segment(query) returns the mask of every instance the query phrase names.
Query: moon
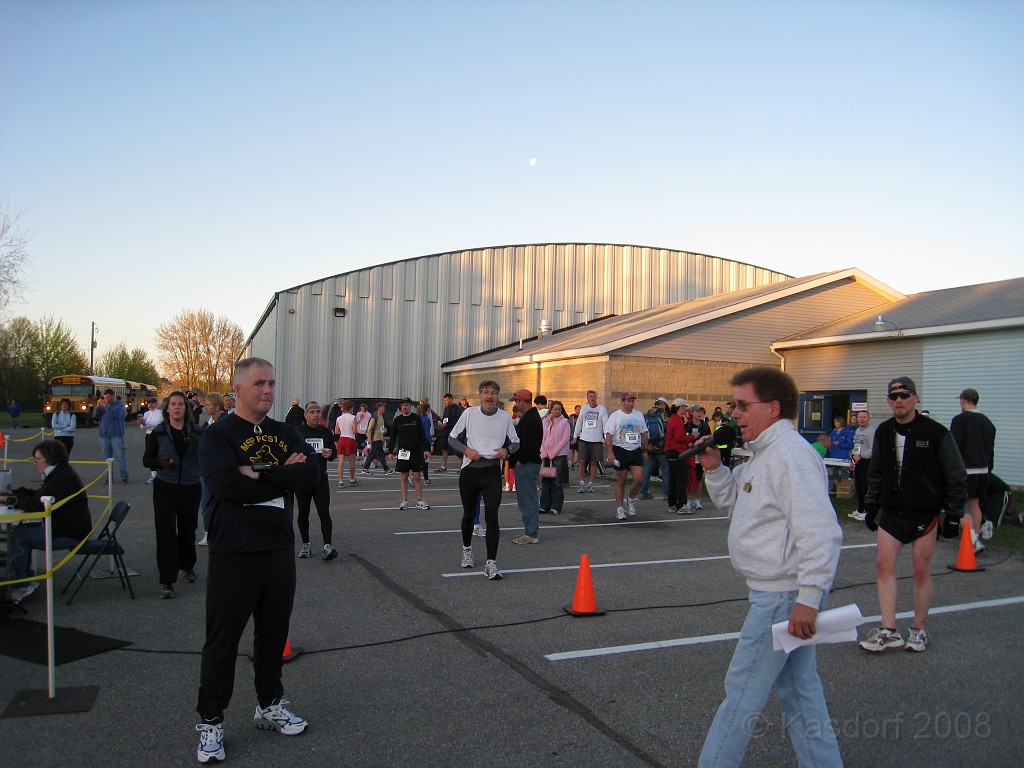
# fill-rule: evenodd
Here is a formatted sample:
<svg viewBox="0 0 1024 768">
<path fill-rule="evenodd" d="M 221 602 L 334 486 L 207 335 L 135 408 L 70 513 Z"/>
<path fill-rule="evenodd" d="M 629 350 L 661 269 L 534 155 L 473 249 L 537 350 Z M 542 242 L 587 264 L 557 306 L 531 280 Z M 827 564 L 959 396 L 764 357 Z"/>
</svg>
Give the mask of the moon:
<svg viewBox="0 0 1024 768">
<path fill-rule="evenodd" d="M 537 163 L 537 159 L 534 157 L 529 159 L 529 164 L 531 167 L 535 167 Z"/>
</svg>

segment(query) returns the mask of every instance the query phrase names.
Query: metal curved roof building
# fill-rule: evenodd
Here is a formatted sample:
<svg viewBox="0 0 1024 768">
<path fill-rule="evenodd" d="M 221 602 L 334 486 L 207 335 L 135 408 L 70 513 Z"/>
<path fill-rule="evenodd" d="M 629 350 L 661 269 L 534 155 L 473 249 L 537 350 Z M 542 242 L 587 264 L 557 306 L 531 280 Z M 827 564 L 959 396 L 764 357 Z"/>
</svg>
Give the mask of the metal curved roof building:
<svg viewBox="0 0 1024 768">
<path fill-rule="evenodd" d="M 275 362 L 278 384 L 277 417 L 282 415 L 292 397 L 331 399 L 340 396 L 379 397 L 428 396 L 437 403 L 447 387 L 441 364 L 536 336 L 542 333 L 585 324 L 595 319 L 777 282 L 790 276 L 733 260 L 678 250 L 632 245 L 593 243 L 544 243 L 477 248 L 428 255 L 377 265 L 325 278 L 276 292 L 245 344 L 244 356 L 260 356 Z"/>
</svg>

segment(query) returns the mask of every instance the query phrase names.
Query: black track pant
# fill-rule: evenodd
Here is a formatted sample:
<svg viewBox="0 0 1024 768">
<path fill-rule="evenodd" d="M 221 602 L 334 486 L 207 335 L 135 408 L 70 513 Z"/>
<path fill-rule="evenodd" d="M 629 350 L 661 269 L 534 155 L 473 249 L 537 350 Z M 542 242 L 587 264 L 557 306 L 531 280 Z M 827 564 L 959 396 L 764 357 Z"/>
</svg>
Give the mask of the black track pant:
<svg viewBox="0 0 1024 768">
<path fill-rule="evenodd" d="M 496 560 L 500 536 L 500 528 L 498 520 L 498 512 L 502 496 L 502 479 L 501 468 L 497 465 L 476 469 L 468 467 L 461 470 L 459 478 L 460 494 L 464 510 L 461 526 L 463 546 L 469 548 L 472 544 L 472 537 L 475 517 L 478 509 L 478 501 L 482 494 L 486 527 L 486 547 L 488 560 Z"/>
<path fill-rule="evenodd" d="M 302 543 L 310 543 L 310 536 L 309 525 L 311 502 L 314 503 L 320 522 L 321 532 L 324 544 L 332 544 L 333 523 L 330 513 L 330 489 L 327 474 L 322 474 L 317 489 L 312 493 L 296 492 L 297 511 L 297 523 Z"/>
</svg>

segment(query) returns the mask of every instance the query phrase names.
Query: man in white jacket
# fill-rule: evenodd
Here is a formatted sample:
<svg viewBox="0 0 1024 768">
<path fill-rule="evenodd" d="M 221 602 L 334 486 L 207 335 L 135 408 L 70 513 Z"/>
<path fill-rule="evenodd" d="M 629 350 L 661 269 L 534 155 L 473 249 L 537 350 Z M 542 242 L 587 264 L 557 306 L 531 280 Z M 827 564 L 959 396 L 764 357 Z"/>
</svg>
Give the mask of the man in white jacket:
<svg viewBox="0 0 1024 768">
<path fill-rule="evenodd" d="M 734 414 L 752 458 L 732 471 L 723 464 L 711 438 L 704 438 L 709 448 L 699 456 L 705 471 L 706 485 L 714 503 L 731 517 L 728 544 L 732 566 L 748 580 L 750 608 L 725 680 L 726 697 L 715 715 L 700 757 L 699 766 L 740 766 L 770 689 L 775 685 L 788 733 L 800 766 L 842 766 L 842 762 L 817 669 L 815 645 L 804 646 L 788 654 L 773 650 L 771 625 L 788 619 L 788 633 L 806 640 L 814 635 L 817 615 L 824 605 L 837 568 L 842 534 L 827 493 L 826 471 L 817 453 L 794 427 L 800 395 L 793 379 L 779 368 L 757 367 L 738 372 L 730 382 L 735 387 Z"/>
</svg>

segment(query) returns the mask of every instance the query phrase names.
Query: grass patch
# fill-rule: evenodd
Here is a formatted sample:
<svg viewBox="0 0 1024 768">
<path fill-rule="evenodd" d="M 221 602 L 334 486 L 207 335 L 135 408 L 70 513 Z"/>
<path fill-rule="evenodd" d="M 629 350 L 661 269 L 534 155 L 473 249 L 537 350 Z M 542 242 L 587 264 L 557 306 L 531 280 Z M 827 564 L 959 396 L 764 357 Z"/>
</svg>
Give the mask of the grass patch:
<svg viewBox="0 0 1024 768">
<path fill-rule="evenodd" d="M 1024 527 L 1009 525 L 1005 523 L 995 528 L 993 538 L 984 542 L 986 546 L 1015 551 L 1024 552 Z M 847 499 L 838 499 L 830 497 L 840 523 L 853 526 L 864 526 L 862 522 L 856 521 L 848 517 L 849 513 L 857 510 L 857 502 L 855 498 Z M 1015 509 L 1019 511 L 1024 509 L 1024 491 L 1013 491 Z"/>
</svg>

